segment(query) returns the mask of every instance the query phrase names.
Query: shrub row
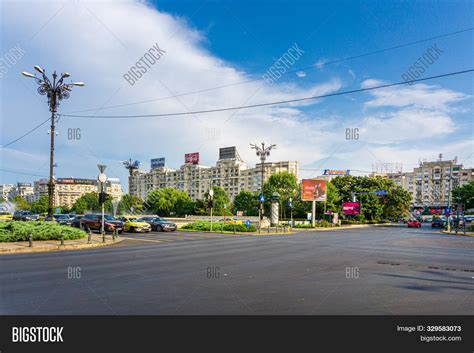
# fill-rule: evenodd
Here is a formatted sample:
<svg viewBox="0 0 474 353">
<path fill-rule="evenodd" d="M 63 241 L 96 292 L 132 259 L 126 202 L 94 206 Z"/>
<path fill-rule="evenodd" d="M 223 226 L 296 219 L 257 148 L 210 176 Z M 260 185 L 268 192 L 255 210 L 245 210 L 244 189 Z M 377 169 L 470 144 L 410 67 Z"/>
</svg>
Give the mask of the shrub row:
<svg viewBox="0 0 474 353">
<path fill-rule="evenodd" d="M 64 234 L 64 240 L 70 240 L 83 238 L 86 234 L 85 232 L 79 229 L 60 225 L 56 223 L 46 222 L 32 222 L 10 221 L 8 222 L 0 222 L 0 242 L 4 242 L 27 241 L 30 233 L 33 235 L 33 240 L 61 240 L 61 234 Z"/>
<path fill-rule="evenodd" d="M 325 220 L 320 221 L 315 223 L 315 227 L 327 228 L 334 227 L 338 226 L 334 224 Z M 295 227 L 293 228 L 313 228 L 311 224 L 310 223 L 308 224 L 295 224 Z"/>
<path fill-rule="evenodd" d="M 244 224 L 234 224 L 236 225 L 220 222 L 213 222 L 212 227 L 213 231 L 225 231 L 234 232 L 234 228 L 236 232 L 255 232 L 256 230 L 254 225 L 247 226 Z M 199 221 L 187 224 L 179 229 L 184 229 L 200 231 L 210 231 L 211 226 L 211 222 L 207 221 Z"/>
</svg>

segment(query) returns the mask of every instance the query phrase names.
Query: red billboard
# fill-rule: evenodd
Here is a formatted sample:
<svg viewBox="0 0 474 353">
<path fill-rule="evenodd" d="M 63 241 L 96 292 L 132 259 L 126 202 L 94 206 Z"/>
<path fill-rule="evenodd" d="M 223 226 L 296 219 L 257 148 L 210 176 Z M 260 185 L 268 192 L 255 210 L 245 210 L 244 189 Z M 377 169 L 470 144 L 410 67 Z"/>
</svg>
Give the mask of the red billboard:
<svg viewBox="0 0 474 353">
<path fill-rule="evenodd" d="M 322 179 L 302 179 L 302 190 L 301 201 L 326 201 L 327 198 L 326 187 L 327 189 L 326 180 Z"/>
<path fill-rule="evenodd" d="M 345 214 L 360 214 L 360 203 L 358 202 L 343 202 L 342 205 L 342 212 Z"/>
<path fill-rule="evenodd" d="M 199 164 L 199 152 L 193 152 L 195 153 L 191 153 L 185 154 L 185 163 L 188 164 Z"/>
</svg>

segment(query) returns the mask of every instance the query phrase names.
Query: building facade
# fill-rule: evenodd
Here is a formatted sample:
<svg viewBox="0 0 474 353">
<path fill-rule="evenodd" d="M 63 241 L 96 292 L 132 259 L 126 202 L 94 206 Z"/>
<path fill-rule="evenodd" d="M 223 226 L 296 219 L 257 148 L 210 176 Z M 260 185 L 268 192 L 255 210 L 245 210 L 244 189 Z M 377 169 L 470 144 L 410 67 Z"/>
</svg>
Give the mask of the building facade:
<svg viewBox="0 0 474 353">
<path fill-rule="evenodd" d="M 15 191 L 15 186 L 12 184 L 0 184 L 0 197 L 7 201 L 13 199 Z"/>
<path fill-rule="evenodd" d="M 99 191 L 99 185 L 97 180 L 93 179 L 63 178 L 58 178 L 55 183 L 54 196 L 54 206 L 64 206 L 69 208 L 73 206 L 76 201 L 82 196 L 87 193 Z M 107 187 L 106 192 L 111 196 L 113 200 L 121 200 L 123 193 L 119 179 L 113 178 L 109 178 L 106 184 Z M 34 183 L 34 195 L 36 200 L 43 196 L 48 196 L 48 179 L 42 179 Z"/>
<path fill-rule="evenodd" d="M 464 168 L 462 164 L 458 164 L 457 158 L 450 160 L 442 160 L 442 154 L 437 161 L 427 162 L 421 162 L 420 165 L 411 172 L 401 172 L 384 174 L 385 176 L 393 180 L 395 184 L 400 186 L 409 191 L 412 196 L 412 206 L 416 208 L 422 208 L 426 207 L 435 208 L 445 208 L 454 201 L 450 199 L 451 190 L 458 186 L 465 185 L 474 179 L 474 169 L 470 168 Z"/>
<path fill-rule="evenodd" d="M 169 168 L 163 165 L 153 168 L 148 172 L 141 170 L 135 170 L 129 181 L 132 194 L 141 198 L 145 199 L 150 192 L 156 189 L 169 187 L 186 192 L 193 200 L 203 199 L 211 186 L 220 186 L 226 191 L 231 200 L 242 190 L 252 191 L 252 192 L 261 190 L 262 180 L 261 172 L 262 165 L 258 164 L 253 168 L 249 168 L 246 163 L 242 160 L 234 147 L 220 148 L 219 158 L 215 166 L 210 167 L 198 164 L 199 158 L 190 159 L 178 169 Z M 283 161 L 281 162 L 272 162 L 264 163 L 264 174 L 265 182 L 273 174 L 281 172 L 288 172 L 298 177 L 298 162 L 294 161 Z"/>
</svg>

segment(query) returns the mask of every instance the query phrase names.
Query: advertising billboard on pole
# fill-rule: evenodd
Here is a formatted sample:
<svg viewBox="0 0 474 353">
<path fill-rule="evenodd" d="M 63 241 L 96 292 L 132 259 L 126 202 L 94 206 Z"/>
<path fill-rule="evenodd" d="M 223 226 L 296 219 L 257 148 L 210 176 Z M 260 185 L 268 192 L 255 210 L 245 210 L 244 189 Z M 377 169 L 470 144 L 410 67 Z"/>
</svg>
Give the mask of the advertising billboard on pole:
<svg viewBox="0 0 474 353">
<path fill-rule="evenodd" d="M 302 190 L 301 201 L 327 201 L 327 181 L 323 179 L 302 179 Z"/>
<path fill-rule="evenodd" d="M 358 202 L 343 202 L 342 205 L 342 212 L 345 214 L 360 214 L 360 203 Z"/>
</svg>

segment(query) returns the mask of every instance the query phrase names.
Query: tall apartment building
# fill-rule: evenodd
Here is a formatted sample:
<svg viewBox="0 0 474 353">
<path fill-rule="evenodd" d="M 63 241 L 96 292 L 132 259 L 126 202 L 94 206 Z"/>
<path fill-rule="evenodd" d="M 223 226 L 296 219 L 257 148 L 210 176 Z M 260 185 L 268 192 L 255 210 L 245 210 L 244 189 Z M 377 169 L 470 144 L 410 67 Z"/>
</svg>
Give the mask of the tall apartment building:
<svg viewBox="0 0 474 353">
<path fill-rule="evenodd" d="M 22 183 L 18 182 L 17 185 L 16 191 L 16 195 L 20 196 L 24 199 L 29 202 L 33 202 L 35 199 L 33 183 Z"/>
<path fill-rule="evenodd" d="M 203 199 L 211 186 L 221 186 L 228 194 L 231 201 L 241 190 L 256 191 L 260 190 L 262 183 L 261 171 L 262 165 L 257 163 L 254 168 L 249 168 L 239 155 L 235 147 L 228 147 L 219 149 L 219 158 L 214 167 L 199 165 L 199 153 L 185 155 L 185 164 L 178 169 L 167 168 L 164 164 L 164 158 L 159 158 L 163 163 L 154 166 L 152 161 L 152 169 L 148 172 L 137 169 L 129 179 L 130 189 L 133 195 L 145 199 L 152 190 L 169 187 L 184 191 L 194 200 Z M 264 163 L 264 174 L 265 182 L 273 174 L 285 171 L 298 176 L 298 161 L 283 161 Z"/>
<path fill-rule="evenodd" d="M 54 206 L 61 206 L 72 207 L 79 197 L 87 193 L 99 191 L 98 181 L 94 179 L 62 178 L 58 178 L 55 183 L 54 198 Z M 109 178 L 106 184 L 107 188 L 106 192 L 109 193 L 114 200 L 121 200 L 123 193 L 119 179 L 113 178 Z M 35 199 L 39 199 L 40 197 L 48 195 L 48 179 L 43 179 L 34 182 Z"/>
<path fill-rule="evenodd" d="M 412 206 L 416 208 L 422 208 L 426 207 L 437 208 L 444 208 L 448 206 L 448 198 L 450 198 L 450 191 L 457 186 L 461 186 L 474 179 L 474 169 L 470 168 L 465 168 L 457 162 L 457 158 L 450 160 L 443 160 L 441 155 L 437 161 L 428 162 L 424 161 L 416 168 L 411 172 L 386 173 L 385 176 L 393 180 L 395 184 L 401 186 L 412 194 Z"/>
<path fill-rule="evenodd" d="M 16 190 L 15 186 L 12 184 L 0 184 L 0 197 L 7 201 L 12 199 L 14 197 L 14 193 Z"/>
</svg>

